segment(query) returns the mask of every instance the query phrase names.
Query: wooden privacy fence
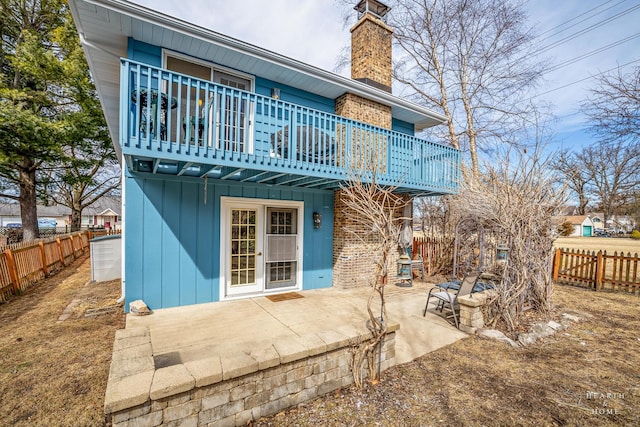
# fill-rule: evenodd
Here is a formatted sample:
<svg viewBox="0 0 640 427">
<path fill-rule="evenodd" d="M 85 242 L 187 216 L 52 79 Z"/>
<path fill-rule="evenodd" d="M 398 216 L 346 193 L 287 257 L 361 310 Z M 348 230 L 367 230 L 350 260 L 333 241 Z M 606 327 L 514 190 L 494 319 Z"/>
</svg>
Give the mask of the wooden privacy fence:
<svg viewBox="0 0 640 427">
<path fill-rule="evenodd" d="M 596 290 L 606 290 L 621 291 L 633 293 L 640 293 L 640 274 L 638 270 L 640 259 L 637 253 L 633 255 L 614 252 L 613 256 L 601 251 L 597 252 L 580 251 L 568 249 L 557 249 L 554 258 L 552 276 L 555 282 L 577 285 Z"/>
<path fill-rule="evenodd" d="M 91 232 L 86 231 L 38 241 L 24 242 L 6 247 L 0 254 L 0 302 L 4 302 L 13 295 L 20 293 L 36 282 L 58 271 L 85 253 L 89 247 L 89 242 L 93 236 Z"/>
<path fill-rule="evenodd" d="M 411 254 L 414 259 L 419 255 L 421 256 L 424 264 L 425 274 L 430 275 L 441 272 L 437 270 L 443 265 L 451 265 L 451 255 L 452 257 L 451 245 L 444 244 L 443 239 L 431 237 L 424 237 L 414 237 L 413 241 Z M 443 261 L 444 257 L 448 259 L 448 261 Z"/>
</svg>

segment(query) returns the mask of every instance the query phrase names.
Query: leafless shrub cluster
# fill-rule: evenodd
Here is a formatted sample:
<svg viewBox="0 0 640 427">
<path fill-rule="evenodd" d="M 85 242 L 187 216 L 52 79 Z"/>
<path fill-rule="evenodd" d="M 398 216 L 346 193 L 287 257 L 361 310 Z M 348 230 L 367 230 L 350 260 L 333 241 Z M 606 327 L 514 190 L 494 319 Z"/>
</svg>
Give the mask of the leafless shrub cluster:
<svg viewBox="0 0 640 427">
<path fill-rule="evenodd" d="M 509 249 L 508 257 L 505 263 L 499 264 L 501 279 L 496 295 L 487 306 L 488 322 L 492 327 L 502 322 L 508 331 L 514 331 L 518 325 L 521 313 L 528 307 L 545 312 L 551 307 L 550 293 L 552 244 L 555 237 L 551 219 L 565 202 L 564 189 L 554 186 L 554 178 L 549 171 L 549 159 L 539 155 L 539 149 L 532 154 L 524 152 L 509 152 L 501 159 L 485 165 L 484 172 L 476 178 L 468 178 L 455 203 L 462 218 L 472 217 L 499 236 Z"/>
<path fill-rule="evenodd" d="M 371 291 L 367 305 L 369 320 L 367 324 L 372 334 L 371 338 L 355 345 L 352 367 L 356 387 L 362 387 L 364 361 L 366 360 L 370 379 L 374 381 L 379 377 L 376 359 L 387 330 L 387 319 L 384 295 L 384 289 L 389 280 L 389 266 L 392 254 L 397 249 L 405 218 L 401 214 L 405 206 L 411 201 L 393 193 L 394 188 L 384 187 L 376 183 L 375 174 L 372 183 L 368 184 L 357 178 L 351 179 L 348 186 L 342 186 L 342 200 L 346 207 L 346 215 L 353 226 L 344 228 L 346 232 L 351 234 L 370 248 L 375 267 L 369 281 Z M 379 306 L 379 316 L 373 311 L 377 312 L 376 299 Z"/>
</svg>

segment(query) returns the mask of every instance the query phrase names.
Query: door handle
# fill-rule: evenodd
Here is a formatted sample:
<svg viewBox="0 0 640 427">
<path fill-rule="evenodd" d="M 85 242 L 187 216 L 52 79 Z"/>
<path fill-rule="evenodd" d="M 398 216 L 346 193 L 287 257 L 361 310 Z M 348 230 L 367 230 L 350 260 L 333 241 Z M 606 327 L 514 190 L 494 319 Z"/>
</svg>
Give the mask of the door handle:
<svg viewBox="0 0 640 427">
<path fill-rule="evenodd" d="M 258 256 L 261 256 L 262 254 L 263 253 L 259 252 L 255 254 Z"/>
</svg>

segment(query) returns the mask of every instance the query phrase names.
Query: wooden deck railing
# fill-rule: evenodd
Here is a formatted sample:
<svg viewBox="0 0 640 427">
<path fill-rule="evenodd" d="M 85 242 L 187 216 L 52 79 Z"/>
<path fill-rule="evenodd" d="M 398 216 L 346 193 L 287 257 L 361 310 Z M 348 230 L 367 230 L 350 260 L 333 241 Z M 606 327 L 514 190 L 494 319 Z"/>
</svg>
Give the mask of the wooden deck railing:
<svg viewBox="0 0 640 427">
<path fill-rule="evenodd" d="M 640 273 L 638 269 L 640 258 L 637 253 L 633 255 L 630 253 L 614 252 L 613 256 L 601 251 L 597 252 L 580 251 L 568 249 L 557 249 L 554 257 L 552 277 L 555 282 L 571 284 L 581 286 L 595 290 L 609 290 L 627 292 L 636 294 L 640 293 Z"/>
<path fill-rule="evenodd" d="M 35 283 L 55 273 L 87 252 L 89 248 L 89 242 L 94 236 L 90 230 L 37 241 L 19 243 L 5 247 L 0 254 L 0 302 L 6 301 L 13 295 L 19 294 Z"/>
<path fill-rule="evenodd" d="M 408 134 L 378 127 L 305 106 L 226 86 L 126 59 L 121 59 L 120 107 L 122 152 L 131 171 L 227 179 L 283 185 L 338 188 L 340 182 L 346 182 L 354 171 L 363 171 L 375 166 L 377 183 L 430 194 L 448 194 L 457 192 L 460 178 L 461 152 L 450 147 L 420 139 Z M 370 180 L 370 176 L 363 172 L 361 179 Z"/>
</svg>

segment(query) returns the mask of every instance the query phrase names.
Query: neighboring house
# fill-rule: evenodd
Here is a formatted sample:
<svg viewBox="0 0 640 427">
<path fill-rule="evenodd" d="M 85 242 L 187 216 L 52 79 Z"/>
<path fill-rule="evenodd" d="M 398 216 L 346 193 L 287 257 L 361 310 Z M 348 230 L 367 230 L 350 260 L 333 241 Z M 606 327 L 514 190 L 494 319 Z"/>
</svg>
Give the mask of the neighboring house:
<svg viewBox="0 0 640 427">
<path fill-rule="evenodd" d="M 114 229 L 121 229 L 121 201 L 120 197 L 108 196 L 103 196 L 91 205 L 82 210 L 81 228 L 95 227 Z M 65 206 L 61 205 L 46 206 L 38 205 L 37 210 L 38 219 L 40 224 L 48 226 L 55 222 L 57 228 L 71 227 L 71 209 Z M 21 220 L 20 207 L 18 203 L 9 203 L 7 204 L 0 204 L 0 226 L 4 227 L 8 224 L 21 224 Z"/>
<path fill-rule="evenodd" d="M 574 216 L 568 216 L 562 217 L 560 223 L 567 222 L 571 223 L 574 229 L 574 230 L 571 236 L 578 236 L 589 237 L 593 236 L 594 231 L 594 224 L 589 216 L 583 215 L 578 215 Z"/>
<path fill-rule="evenodd" d="M 632 231 L 636 226 L 634 219 L 628 215 L 612 215 L 607 221 L 605 225 L 604 220 L 604 215 L 601 213 L 593 213 L 589 215 L 594 223 L 594 227 L 599 230 L 605 230 L 613 232 L 628 233 Z"/>
<path fill-rule="evenodd" d="M 116 230 L 120 230 L 122 226 L 121 218 L 121 198 L 114 196 L 103 196 L 91 205 L 82 210 L 81 225 L 82 228 L 88 228 L 95 227 Z"/>
<path fill-rule="evenodd" d="M 37 215 L 39 220 L 45 220 L 40 222 L 43 224 L 46 222 L 48 224 L 55 222 L 57 227 L 67 227 L 70 216 L 70 209 L 64 206 L 60 205 L 47 206 L 37 205 Z M 22 220 L 20 210 L 20 205 L 17 203 L 10 203 L 6 204 L 0 204 L 0 226 L 4 227 L 8 224 L 21 224 Z"/>
<path fill-rule="evenodd" d="M 590 214 L 589 217 L 590 217 L 594 227 L 594 231 L 604 231 L 607 227 L 606 228 L 603 218 L 604 217 L 600 214 Z"/>
<path fill-rule="evenodd" d="M 460 176 L 460 151 L 414 137 L 416 132 L 445 122 L 445 117 L 391 94 L 391 30 L 383 20 L 388 8 L 375 0 L 362 0 L 358 5 L 359 21 L 352 29 L 352 80 L 128 2 L 117 0 L 69 0 L 70 7 L 99 93 L 109 130 L 123 168 L 122 194 L 124 282 L 127 301 L 142 299 L 153 309 L 298 290 L 364 285 L 372 270 L 370 251 L 348 234 L 340 186 L 346 184 L 353 172 L 374 164 L 378 184 L 397 186 L 397 192 L 405 196 L 455 194 Z"/>
</svg>

